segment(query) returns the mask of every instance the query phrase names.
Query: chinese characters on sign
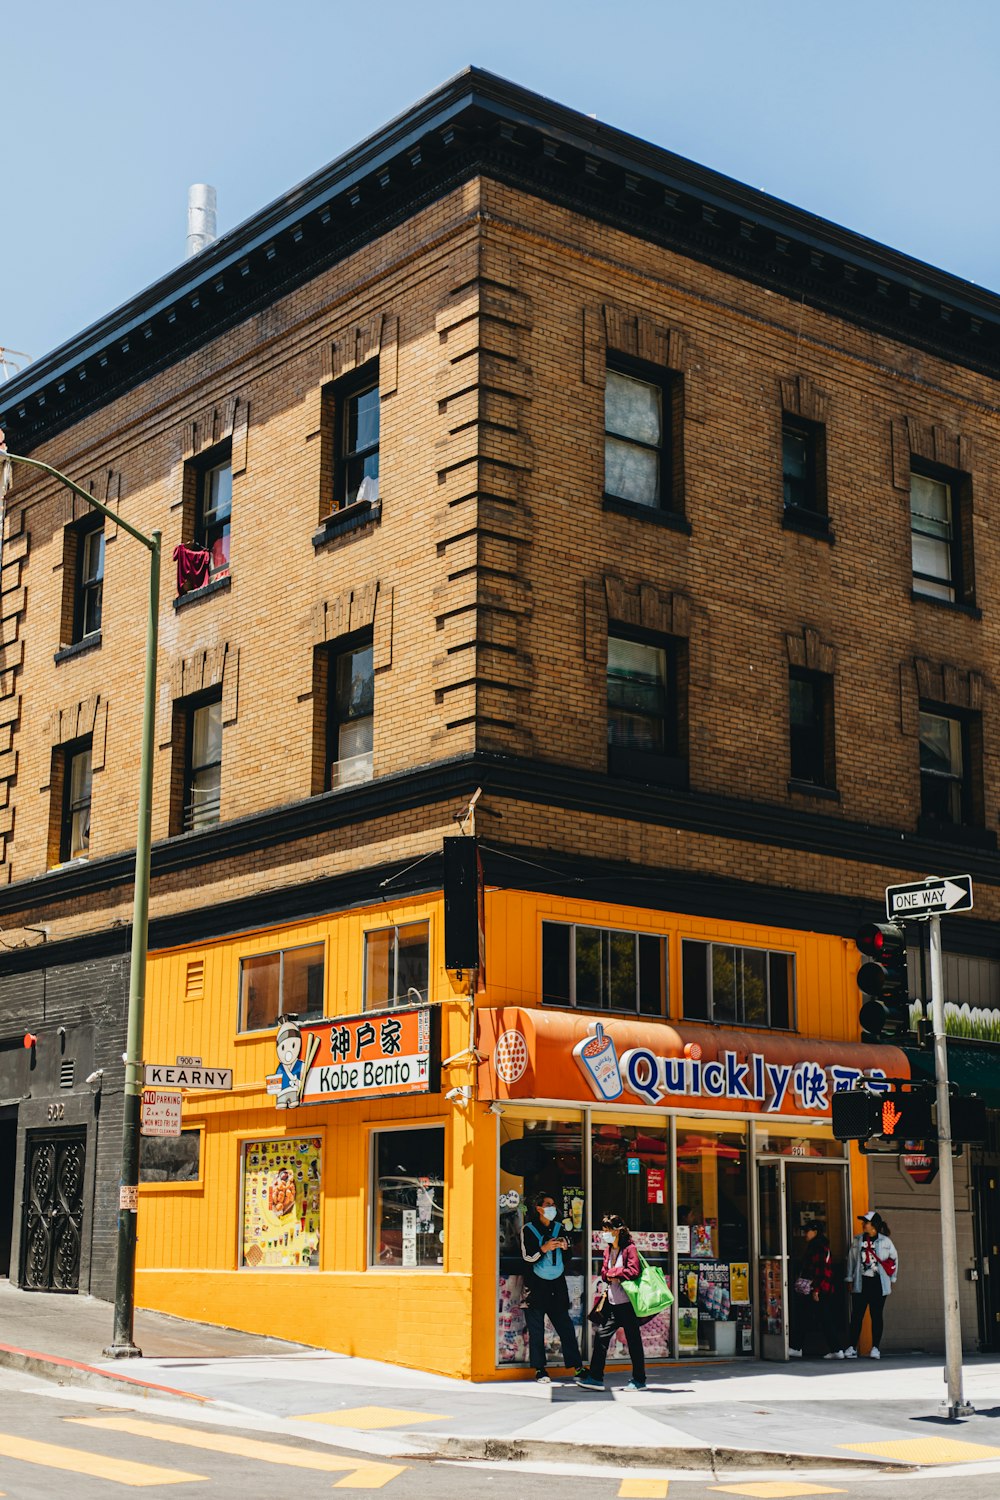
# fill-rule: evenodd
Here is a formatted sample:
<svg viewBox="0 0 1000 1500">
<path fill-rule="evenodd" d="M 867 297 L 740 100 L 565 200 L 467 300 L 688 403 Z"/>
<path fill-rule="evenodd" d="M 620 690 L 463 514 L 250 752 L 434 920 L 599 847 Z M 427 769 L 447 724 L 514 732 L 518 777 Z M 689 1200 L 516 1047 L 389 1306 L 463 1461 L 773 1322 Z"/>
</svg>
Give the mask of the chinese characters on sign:
<svg viewBox="0 0 1000 1500">
<path fill-rule="evenodd" d="M 283 1020 L 277 1036 L 278 1071 L 267 1079 L 267 1091 L 275 1096 L 279 1108 L 349 1099 L 433 1092 L 437 1087 L 438 1058 L 437 1029 L 440 1015 L 433 1007 L 423 1007 L 341 1018 L 300 1028 L 293 1020 Z"/>
</svg>

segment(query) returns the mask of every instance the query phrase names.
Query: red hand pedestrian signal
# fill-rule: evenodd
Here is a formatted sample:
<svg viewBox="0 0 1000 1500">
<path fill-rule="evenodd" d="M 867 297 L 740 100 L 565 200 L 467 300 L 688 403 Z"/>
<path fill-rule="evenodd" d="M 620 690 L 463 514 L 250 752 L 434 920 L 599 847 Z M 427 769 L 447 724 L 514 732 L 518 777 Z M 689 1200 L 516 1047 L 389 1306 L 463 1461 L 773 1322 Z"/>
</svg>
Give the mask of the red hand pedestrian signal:
<svg viewBox="0 0 1000 1500">
<path fill-rule="evenodd" d="M 902 1112 L 896 1109 L 890 1099 L 882 1104 L 882 1135 L 887 1136 L 892 1136 L 899 1121 L 902 1117 Z"/>
</svg>

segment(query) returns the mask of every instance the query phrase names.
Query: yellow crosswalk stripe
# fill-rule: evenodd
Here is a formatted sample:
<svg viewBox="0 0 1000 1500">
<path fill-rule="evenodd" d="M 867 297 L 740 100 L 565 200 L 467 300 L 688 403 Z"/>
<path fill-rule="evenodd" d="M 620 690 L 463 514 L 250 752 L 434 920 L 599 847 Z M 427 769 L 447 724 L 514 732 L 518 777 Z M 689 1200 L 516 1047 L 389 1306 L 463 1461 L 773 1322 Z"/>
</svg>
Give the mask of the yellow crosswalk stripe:
<svg viewBox="0 0 1000 1500">
<path fill-rule="evenodd" d="M 348 1475 L 333 1487 L 379 1489 L 405 1471 L 405 1467 L 365 1459 L 355 1460 L 324 1451 L 311 1451 L 208 1429 L 192 1428 L 138 1418 L 119 1417 L 67 1418 L 75 1424 L 100 1430 L 120 1432 L 213 1452 L 248 1458 L 285 1467 Z"/>
<path fill-rule="evenodd" d="M 646 1479 L 623 1479 L 618 1492 L 618 1500 L 666 1500 L 669 1489 L 669 1481 Z"/>
<path fill-rule="evenodd" d="M 163 1468 L 86 1451 L 0 1433 L 0 1456 L 43 1467 L 63 1470 L 133 1487 L 143 1487 L 205 1481 L 205 1476 L 174 1469 Z"/>
<path fill-rule="evenodd" d="M 729 1494 L 750 1497 L 754 1500 L 794 1500 L 794 1497 L 802 1497 L 825 1494 L 844 1494 L 844 1490 L 797 1481 L 759 1481 L 733 1485 L 711 1486 L 713 1490 Z"/>
<path fill-rule="evenodd" d="M 301 1414 L 293 1419 L 327 1425 L 347 1427 L 366 1431 L 445 1420 L 450 1420 L 447 1416 L 425 1412 L 373 1406 L 364 1406 L 333 1411 Z"/>
</svg>

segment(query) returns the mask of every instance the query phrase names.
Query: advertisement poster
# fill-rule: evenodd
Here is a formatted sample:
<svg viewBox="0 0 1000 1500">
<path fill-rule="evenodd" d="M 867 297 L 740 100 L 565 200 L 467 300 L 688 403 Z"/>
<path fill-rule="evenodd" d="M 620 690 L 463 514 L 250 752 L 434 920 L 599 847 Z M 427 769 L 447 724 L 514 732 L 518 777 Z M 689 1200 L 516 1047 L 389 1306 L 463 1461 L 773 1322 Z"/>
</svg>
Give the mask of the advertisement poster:
<svg viewBox="0 0 1000 1500">
<path fill-rule="evenodd" d="M 729 1268 L 730 1298 L 732 1304 L 749 1304 L 749 1263 L 731 1263 Z"/>
<path fill-rule="evenodd" d="M 783 1328 L 782 1263 L 777 1257 L 760 1260 L 761 1306 L 764 1330 L 768 1334 L 782 1334 Z"/>
<path fill-rule="evenodd" d="M 698 1313 L 696 1309 L 680 1307 L 678 1311 L 678 1345 L 680 1354 L 698 1353 L 699 1341 Z"/>
<path fill-rule="evenodd" d="M 690 1254 L 694 1257 L 704 1257 L 710 1260 L 714 1255 L 715 1231 L 715 1220 L 709 1220 L 703 1223 L 690 1225 Z"/>
<path fill-rule="evenodd" d="M 690 1254 L 691 1243 L 690 1226 L 686 1224 L 677 1224 L 675 1228 L 676 1247 L 679 1254 L 684 1255 Z"/>
<path fill-rule="evenodd" d="M 583 1225 L 584 1199 L 584 1194 L 582 1186 L 564 1186 L 562 1190 L 562 1224 L 576 1234 L 581 1233 Z"/>
<path fill-rule="evenodd" d="M 665 1199 L 665 1168 L 651 1167 L 647 1171 L 647 1204 L 663 1205 Z"/>
<path fill-rule="evenodd" d="M 252 1268 L 282 1267 L 289 1268 L 318 1267 L 320 1240 L 320 1139 L 313 1138 L 247 1141 L 243 1158 L 243 1219 L 241 1265 Z"/>
<path fill-rule="evenodd" d="M 718 1262 L 705 1262 L 698 1265 L 698 1290 L 697 1294 L 699 1315 L 702 1320 L 715 1322 L 729 1321 L 731 1316 L 731 1302 L 729 1286 L 729 1264 Z"/>
</svg>

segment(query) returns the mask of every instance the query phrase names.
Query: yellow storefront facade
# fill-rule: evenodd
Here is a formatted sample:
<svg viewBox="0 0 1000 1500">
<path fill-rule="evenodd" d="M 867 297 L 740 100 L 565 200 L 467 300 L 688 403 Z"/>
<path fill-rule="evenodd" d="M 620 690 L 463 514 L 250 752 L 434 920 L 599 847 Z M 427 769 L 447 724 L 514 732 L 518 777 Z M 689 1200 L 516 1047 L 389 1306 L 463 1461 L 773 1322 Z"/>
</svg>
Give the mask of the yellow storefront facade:
<svg viewBox="0 0 1000 1500">
<path fill-rule="evenodd" d="M 485 894 L 486 979 L 473 1001 L 445 967 L 443 902 L 440 891 L 150 955 L 145 1058 L 149 1065 L 232 1070 L 231 1089 L 184 1088 L 181 1137 L 145 1138 L 139 1213 L 138 1305 L 356 1355 L 474 1379 L 523 1376 L 527 1368 L 517 1236 L 536 1190 L 554 1194 L 575 1245 L 568 1268 L 575 1319 L 585 1336 L 601 1213 L 625 1215 L 649 1259 L 664 1266 L 678 1302 L 646 1335 L 650 1358 L 786 1356 L 790 1279 L 805 1218 L 823 1215 L 840 1252 L 869 1193 L 865 1159 L 832 1139 L 829 1092 L 863 1074 L 907 1076 L 901 1052 L 857 1045 L 853 945 L 834 937 L 513 890 Z"/>
</svg>

